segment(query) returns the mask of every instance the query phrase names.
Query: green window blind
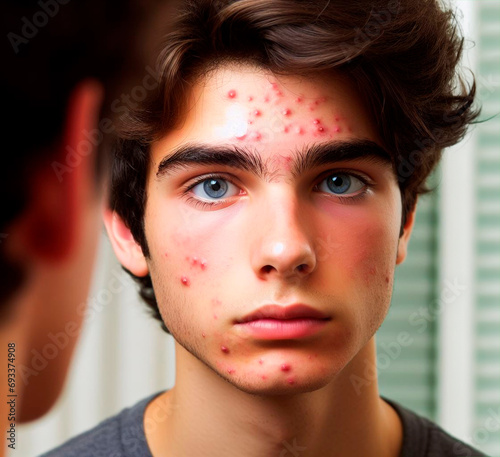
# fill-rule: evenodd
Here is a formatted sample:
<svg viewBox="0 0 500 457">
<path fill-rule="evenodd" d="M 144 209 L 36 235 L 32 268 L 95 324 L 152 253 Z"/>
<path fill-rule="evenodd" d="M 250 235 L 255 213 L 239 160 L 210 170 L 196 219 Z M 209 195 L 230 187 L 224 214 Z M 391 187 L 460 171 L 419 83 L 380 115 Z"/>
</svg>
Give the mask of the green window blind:
<svg viewBox="0 0 500 457">
<path fill-rule="evenodd" d="M 420 197 L 418 203 L 415 224 L 406 260 L 396 268 L 393 296 L 389 313 L 377 334 L 377 352 L 380 394 L 395 400 L 424 416 L 434 419 L 436 409 L 435 402 L 435 350 L 436 328 L 435 319 L 425 312 L 435 299 L 437 276 L 437 260 L 436 255 L 438 230 L 437 217 L 437 193 L 432 193 Z M 430 178 L 431 186 L 434 179 Z"/>
<path fill-rule="evenodd" d="M 492 118 L 476 127 L 476 208 L 475 214 L 476 232 L 476 258 L 475 263 L 476 293 L 475 392 L 475 413 L 473 429 L 471 435 L 475 445 L 489 455 L 500 456 L 500 86 L 500 1 L 480 1 L 478 5 L 479 31 L 477 47 L 478 66 L 477 70 L 479 95 L 483 108 L 481 119 Z"/>
</svg>

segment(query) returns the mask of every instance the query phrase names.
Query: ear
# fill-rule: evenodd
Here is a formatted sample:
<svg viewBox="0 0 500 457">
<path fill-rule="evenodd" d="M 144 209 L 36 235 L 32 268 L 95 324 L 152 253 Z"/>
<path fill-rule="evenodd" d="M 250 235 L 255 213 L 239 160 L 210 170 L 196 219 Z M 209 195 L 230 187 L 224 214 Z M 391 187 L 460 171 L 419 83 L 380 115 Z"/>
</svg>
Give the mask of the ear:
<svg viewBox="0 0 500 457">
<path fill-rule="evenodd" d="M 403 234 L 400 236 L 398 244 L 397 253 L 396 264 L 398 265 L 402 263 L 405 259 L 407 255 L 407 251 L 410 238 L 414 226 L 417 204 L 417 199 L 413 208 L 411 212 L 407 216 L 405 224 L 403 228 Z"/>
<path fill-rule="evenodd" d="M 18 220 L 14 222 L 17 236 L 18 254 L 34 261 L 53 263 L 59 263 L 68 259 L 78 242 L 85 216 L 85 212 L 90 203 L 96 205 L 98 193 L 95 180 L 95 166 L 97 143 L 91 141 L 89 132 L 97 132 L 100 110 L 103 94 L 102 85 L 94 80 L 89 79 L 81 82 L 74 88 L 68 101 L 64 126 L 60 141 L 54 147 L 58 151 L 46 162 L 42 162 L 34 167 L 29 179 L 28 206 Z"/>
<path fill-rule="evenodd" d="M 103 217 L 107 232 L 115 253 L 120 263 L 128 270 L 136 276 L 141 277 L 148 275 L 148 266 L 141 247 L 135 240 L 130 230 L 119 215 L 107 207 L 103 209 Z"/>
</svg>

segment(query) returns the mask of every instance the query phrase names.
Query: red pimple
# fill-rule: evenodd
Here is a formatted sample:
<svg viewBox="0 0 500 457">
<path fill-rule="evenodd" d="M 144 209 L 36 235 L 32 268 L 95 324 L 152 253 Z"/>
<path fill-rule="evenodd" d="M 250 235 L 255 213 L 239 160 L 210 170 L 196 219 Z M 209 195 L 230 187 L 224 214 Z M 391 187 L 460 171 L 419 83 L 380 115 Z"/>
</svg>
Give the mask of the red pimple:
<svg viewBox="0 0 500 457">
<path fill-rule="evenodd" d="M 265 375 L 263 375 L 261 376 L 263 380 L 267 379 L 267 376 Z"/>
<path fill-rule="evenodd" d="M 317 128 L 318 133 L 319 132 L 324 132 L 325 129 L 323 128 L 325 127 L 319 126 Z"/>
<path fill-rule="evenodd" d="M 259 359 L 259 364 L 263 364 L 263 360 L 261 359 Z"/>
<path fill-rule="evenodd" d="M 287 127 L 286 125 L 283 129 L 283 130 L 284 133 L 288 133 L 289 129 L 288 125 Z"/>
<path fill-rule="evenodd" d="M 266 96 L 264 99 L 264 100 L 266 103 L 269 102 L 270 98 L 269 100 L 269 96 Z"/>
<path fill-rule="evenodd" d="M 287 382 L 290 384 L 294 384 L 295 380 L 294 382 L 294 378 L 290 377 L 291 378 L 287 378 Z"/>
<path fill-rule="evenodd" d="M 259 141 L 262 137 L 260 133 L 258 132 L 252 132 L 251 135 L 250 134 L 252 140 L 254 140 Z"/>
<path fill-rule="evenodd" d="M 228 95 L 228 97 L 232 99 L 236 97 L 236 91 L 234 90 L 230 90 L 227 95 Z"/>
<path fill-rule="evenodd" d="M 302 102 L 302 98 L 301 97 L 297 97 L 295 100 L 295 102 L 300 103 Z"/>
<path fill-rule="evenodd" d="M 301 136 L 304 132 L 302 128 L 301 127 L 297 127 L 295 130 L 295 131 L 297 134 L 301 134 Z"/>
<path fill-rule="evenodd" d="M 283 110 L 282 113 L 284 116 L 288 116 L 291 115 L 291 110 L 287 108 Z"/>
<path fill-rule="evenodd" d="M 262 114 L 260 110 L 257 109 L 253 111 L 253 114 L 257 117 L 262 115 L 260 114 Z"/>
<path fill-rule="evenodd" d="M 287 372 L 285 371 L 290 371 L 291 368 L 289 364 L 282 364 L 281 367 L 281 371 Z"/>
<path fill-rule="evenodd" d="M 337 127 L 333 130 L 337 133 L 341 132 L 341 131 L 340 127 Z"/>
<path fill-rule="evenodd" d="M 223 346 L 221 346 L 221 351 L 225 353 L 229 353 L 229 349 L 227 347 Z"/>
<path fill-rule="evenodd" d="M 316 118 L 317 119 L 313 119 L 313 124 L 317 125 L 321 123 L 321 122 L 320 120 Z"/>
<path fill-rule="evenodd" d="M 276 93 L 277 96 L 280 97 L 283 95 L 283 91 L 282 93 L 278 88 L 278 83 L 271 83 L 271 85 L 273 89 Z"/>
<path fill-rule="evenodd" d="M 207 265 L 207 261 L 206 260 L 202 260 L 204 261 L 201 261 L 200 265 L 203 271 L 204 270 L 205 270 Z"/>
<path fill-rule="evenodd" d="M 231 374 L 235 372 L 235 370 L 230 368 L 230 369 L 227 370 L 228 373 Z"/>
<path fill-rule="evenodd" d="M 206 336 L 206 334 L 204 333 L 202 333 L 202 337 L 205 338 Z"/>
<path fill-rule="evenodd" d="M 181 277 L 181 281 L 184 285 L 188 286 L 190 285 L 190 281 L 189 280 L 186 276 L 183 276 Z"/>
<path fill-rule="evenodd" d="M 219 318 L 218 317 L 215 313 L 213 316 L 213 317 L 215 320 Z"/>
<path fill-rule="evenodd" d="M 248 99 L 248 101 L 253 101 L 253 96 L 249 96 Z"/>
<path fill-rule="evenodd" d="M 311 359 L 313 357 L 310 355 L 309 354 L 308 359 Z"/>
</svg>

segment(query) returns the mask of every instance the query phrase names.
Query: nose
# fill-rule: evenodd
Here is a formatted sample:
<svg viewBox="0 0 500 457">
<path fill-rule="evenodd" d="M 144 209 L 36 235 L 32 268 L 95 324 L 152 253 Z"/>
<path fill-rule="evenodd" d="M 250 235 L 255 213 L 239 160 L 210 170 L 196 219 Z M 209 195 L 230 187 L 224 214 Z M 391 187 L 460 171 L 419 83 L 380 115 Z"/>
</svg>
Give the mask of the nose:
<svg viewBox="0 0 500 457">
<path fill-rule="evenodd" d="M 300 204 L 297 198 L 288 192 L 276 193 L 260 205 L 254 220 L 261 221 L 255 225 L 253 245 L 251 251 L 251 262 L 256 275 L 261 279 L 268 279 L 274 276 L 284 279 L 299 278 L 309 275 L 316 268 L 316 257 L 307 228 L 307 215 L 299 209 Z"/>
</svg>

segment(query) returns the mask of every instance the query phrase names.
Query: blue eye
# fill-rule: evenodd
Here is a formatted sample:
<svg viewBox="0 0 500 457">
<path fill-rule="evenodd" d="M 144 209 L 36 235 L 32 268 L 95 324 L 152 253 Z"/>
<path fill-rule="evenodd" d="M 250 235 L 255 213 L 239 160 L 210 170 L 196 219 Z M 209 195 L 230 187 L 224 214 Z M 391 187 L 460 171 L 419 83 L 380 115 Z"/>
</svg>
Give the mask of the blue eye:
<svg viewBox="0 0 500 457">
<path fill-rule="evenodd" d="M 216 207 L 226 203 L 228 198 L 238 195 L 240 191 L 238 186 L 233 183 L 230 179 L 220 175 L 215 174 L 202 177 L 182 190 L 185 196 L 187 201 L 197 207 L 203 208 Z M 329 193 L 333 192 L 341 203 L 353 203 L 365 196 L 367 189 L 371 187 L 363 178 L 357 177 L 351 173 L 343 172 L 332 173 L 315 186 L 315 189 Z M 230 192 L 231 185 L 234 189 L 232 195 Z M 328 188 L 322 188 L 325 182 Z M 189 196 L 190 193 L 194 194 L 194 197 Z"/>
<path fill-rule="evenodd" d="M 218 199 L 225 196 L 227 192 L 230 185 L 234 185 L 227 180 L 223 178 L 213 176 L 215 177 L 207 177 L 201 180 L 194 184 L 191 188 L 196 196 L 203 198 L 209 198 Z M 205 193 L 200 194 L 197 190 L 200 190 Z"/>
<path fill-rule="evenodd" d="M 365 187 L 365 183 L 355 176 L 351 174 L 345 173 L 336 173 L 330 175 L 319 184 L 320 188 L 322 183 L 326 182 L 329 190 L 338 195 L 342 195 L 351 194 L 357 192 Z"/>
</svg>

